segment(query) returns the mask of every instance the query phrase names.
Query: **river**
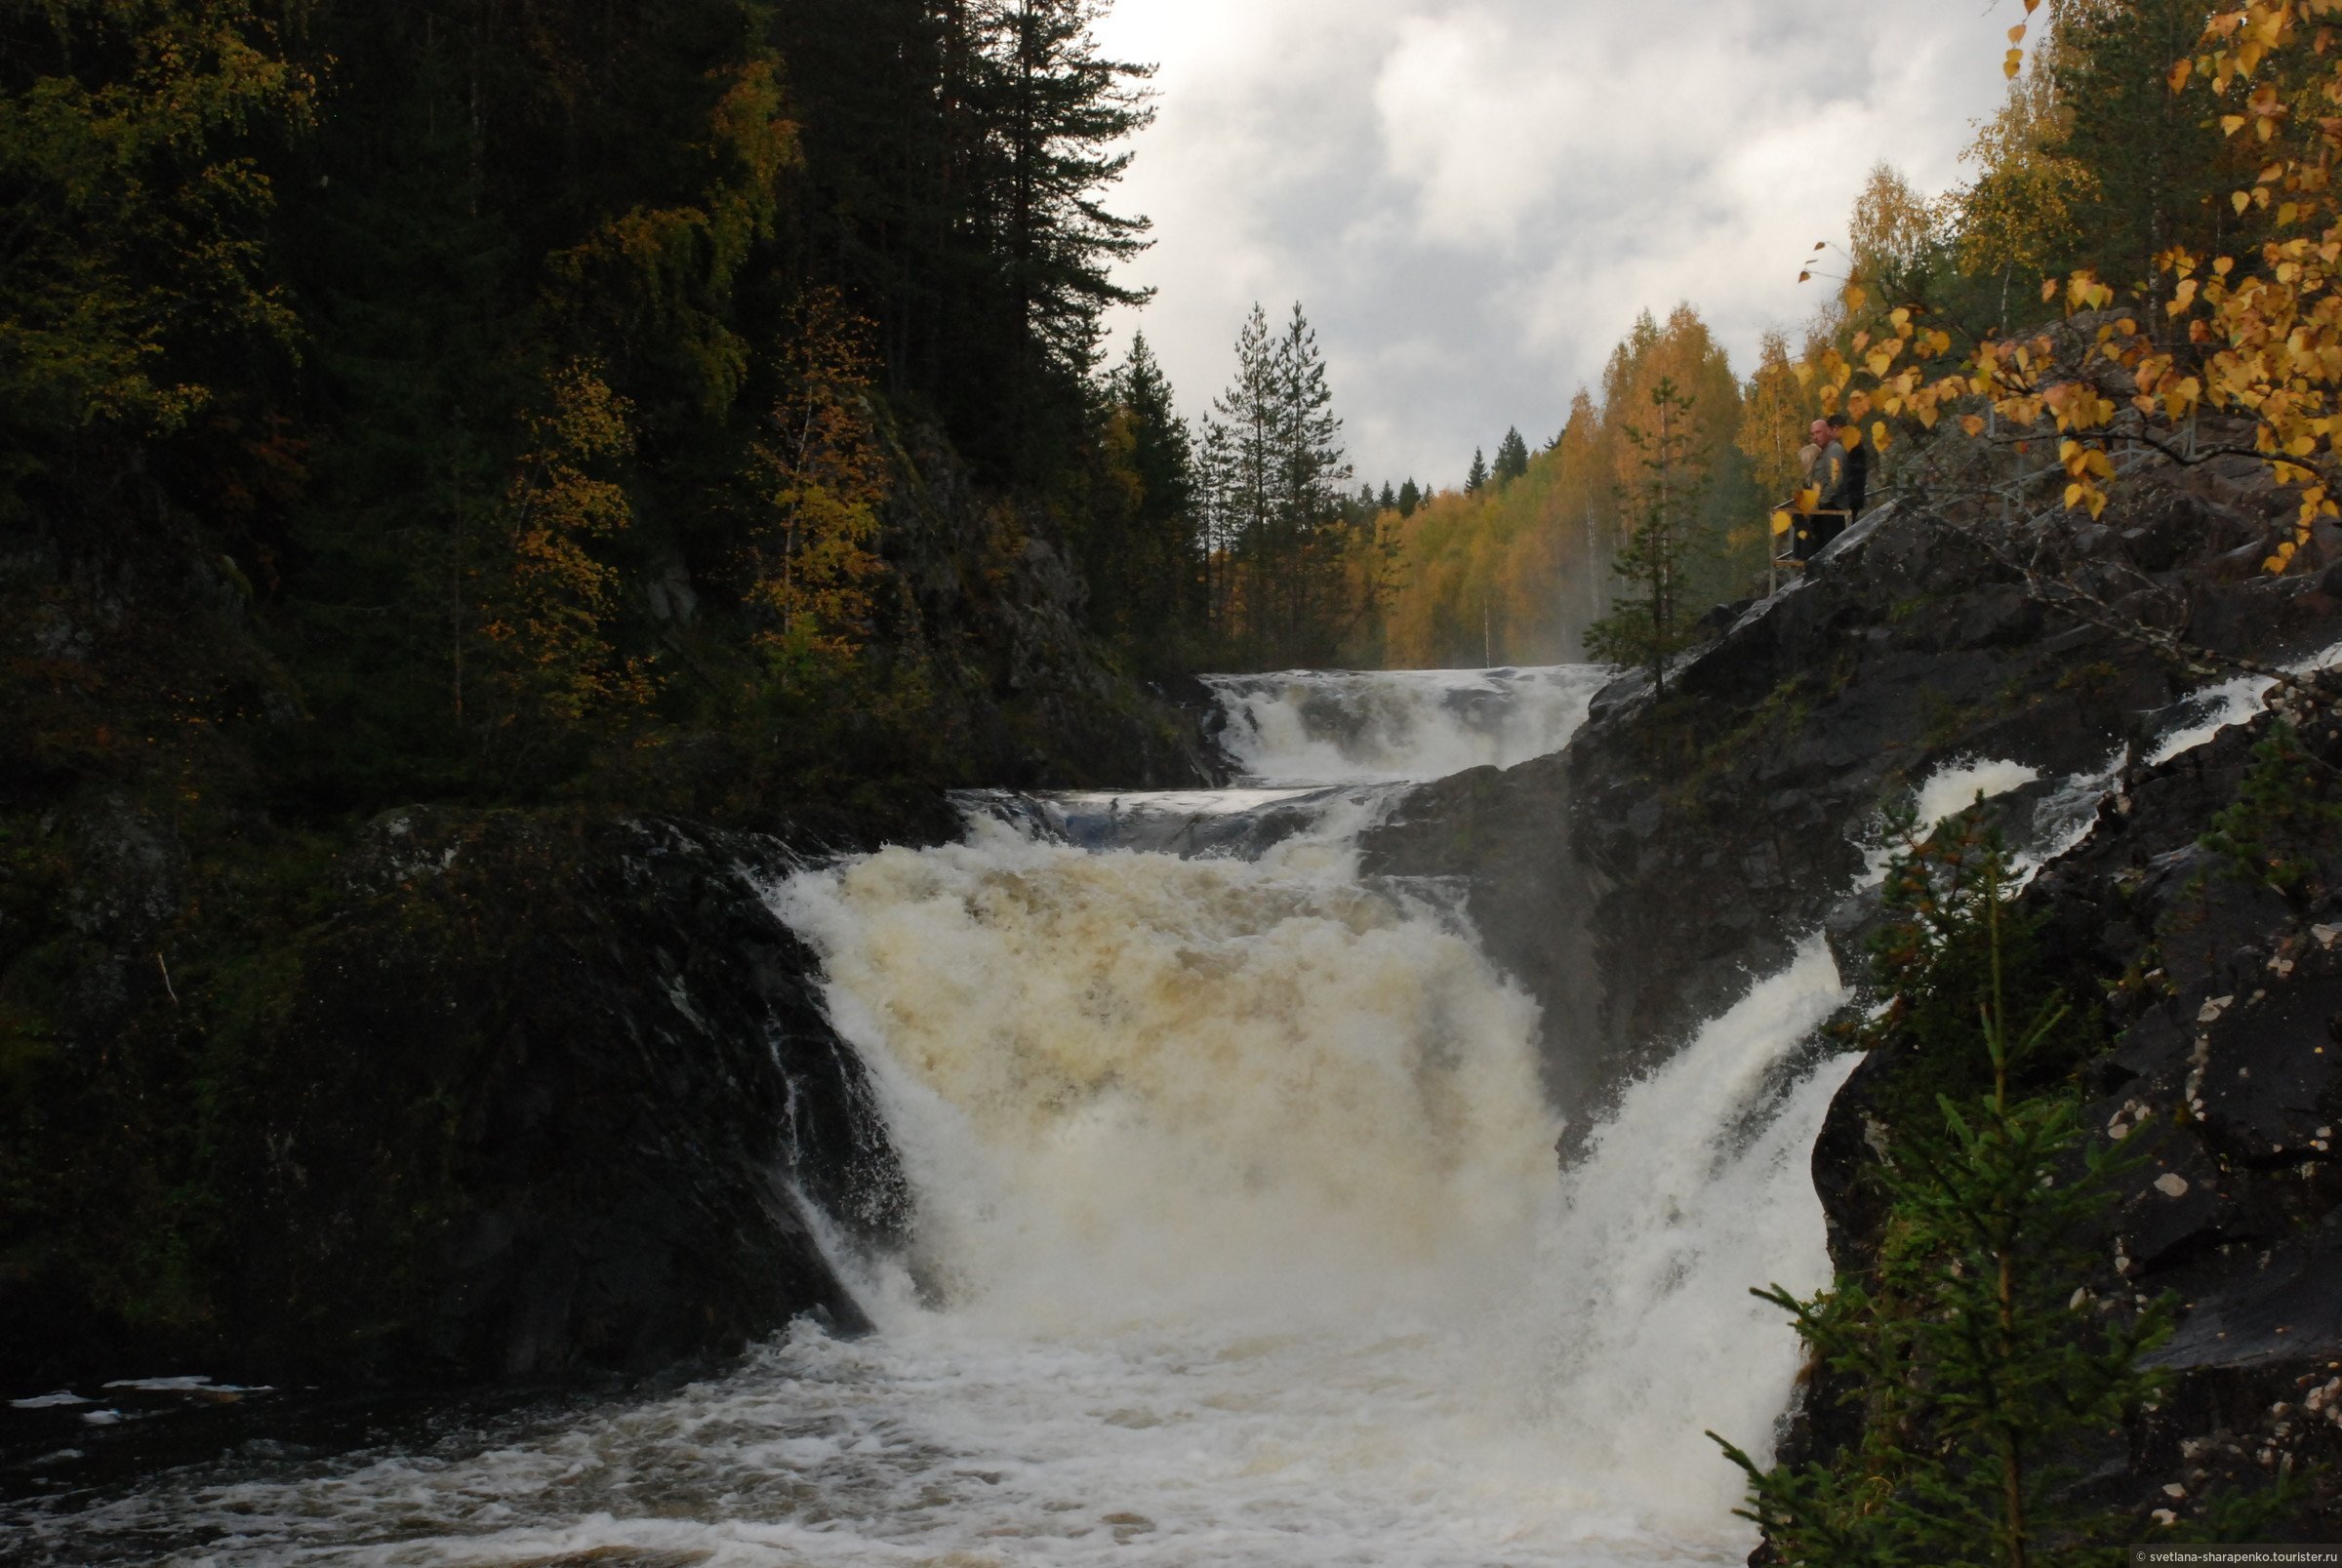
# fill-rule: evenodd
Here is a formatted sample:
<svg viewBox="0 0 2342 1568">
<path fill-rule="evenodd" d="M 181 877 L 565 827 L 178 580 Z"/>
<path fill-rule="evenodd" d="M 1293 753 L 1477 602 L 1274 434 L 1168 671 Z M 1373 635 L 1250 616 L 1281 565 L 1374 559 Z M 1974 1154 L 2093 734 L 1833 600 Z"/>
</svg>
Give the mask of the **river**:
<svg viewBox="0 0 2342 1568">
<path fill-rule="evenodd" d="M 1581 721 L 1601 670 L 1562 669 L 1227 677 L 1214 682 L 1245 778 L 1224 792 L 968 796 L 965 837 L 935 850 L 891 849 L 776 880 L 769 898 L 823 957 L 831 1018 L 867 1061 L 916 1204 L 910 1245 L 899 1256 L 832 1250 L 877 1328 L 851 1340 L 801 1323 L 717 1378 L 605 1404 L 452 1427 L 426 1438 L 322 1459 L 249 1454 L 185 1469 L 18 1535 L 37 1560 L 367 1564 L 847 1565 L 1619 1565 L 1737 1562 L 1754 1543 L 1710 1427 L 1761 1452 L 1790 1397 L 1798 1347 L 1752 1285 L 1819 1286 L 1828 1268 L 1806 1154 L 1847 1059 L 1815 1062 L 1806 1038 L 1844 996 L 1829 953 L 1815 941 L 1624 1097 L 1566 1174 L 1554 1152 L 1562 1125 L 1539 1089 L 1540 1018 L 1440 888 L 1361 876 L 1356 836 L 1415 782 L 1558 749 Z"/>
</svg>

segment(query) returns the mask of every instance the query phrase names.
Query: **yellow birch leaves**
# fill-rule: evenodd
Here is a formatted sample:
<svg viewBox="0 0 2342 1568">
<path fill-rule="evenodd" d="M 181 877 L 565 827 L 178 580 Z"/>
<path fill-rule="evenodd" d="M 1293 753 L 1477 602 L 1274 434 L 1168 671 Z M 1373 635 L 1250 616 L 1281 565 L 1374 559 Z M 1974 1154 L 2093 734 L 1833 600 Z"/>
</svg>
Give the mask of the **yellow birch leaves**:
<svg viewBox="0 0 2342 1568">
<path fill-rule="evenodd" d="M 748 569 L 747 602 L 764 618 L 756 635 L 786 682 L 814 664 L 850 659 L 866 640 L 872 609 L 870 586 L 884 566 L 875 548 L 887 477 L 871 405 L 872 369 L 864 342 L 868 324 L 851 315 L 833 291 L 816 291 L 796 312 L 792 339 L 782 355 L 783 387 L 752 455 L 760 495 L 746 552 Z"/>
<path fill-rule="evenodd" d="M 1852 401 L 1848 383 L 1860 372 L 1882 410 L 1930 422 L 1954 399 L 1984 400 L 2018 440 L 2045 425 L 2055 430 L 2069 507 L 2099 516 L 2117 473 L 2105 448 L 2121 415 L 2177 423 L 2202 412 L 2246 421 L 2254 449 L 2298 501 L 2294 536 L 2266 558 L 2271 572 L 2289 569 L 2319 517 L 2342 515 L 2333 495 L 2342 458 L 2342 208 L 2335 202 L 2330 173 L 2342 148 L 2342 53 L 2330 24 L 2342 0 L 2245 0 L 2211 16 L 2191 58 L 2174 62 L 2164 80 L 2174 94 L 2197 83 L 2222 101 L 2216 124 L 2231 141 L 2255 150 L 2250 181 L 2228 194 L 2225 208 L 2264 235 L 2249 252 L 2204 257 L 2177 247 L 2157 258 L 2162 320 L 2151 333 L 2132 315 L 2118 314 L 2116 291 L 2088 268 L 2042 282 L 2041 301 L 2062 303 L 2071 317 L 2097 316 L 2086 341 L 1987 339 L 1961 375 L 1919 378 L 1909 367 L 1927 353 L 1910 314 L 1898 311 L 1879 340 L 1856 346 L 1853 360 L 1824 366 L 1824 406 Z M 2011 121 L 2009 168 L 2047 166 L 2055 160 L 2021 141 Z M 1963 265 L 1989 261 L 2023 271 L 2029 258 L 2012 245 L 1999 255 L 1962 255 Z M 1992 422 L 1981 413 L 1961 412 L 1958 424 L 1970 437 L 1983 435 Z M 2064 210 L 2063 202 L 2032 201 L 2028 208 Z M 2024 39 L 2021 24 L 2009 30 L 2012 47 Z M 1988 179 L 1977 192 L 1999 195 Z"/>
<path fill-rule="evenodd" d="M 599 707 L 646 703 L 656 690 L 647 661 L 620 658 L 611 631 L 618 613 L 619 572 L 597 550 L 632 525 L 632 507 L 625 486 L 612 476 L 634 451 L 629 405 L 605 382 L 599 365 L 580 359 L 559 367 L 546 377 L 545 405 L 529 420 L 530 444 L 507 490 L 502 514 L 506 550 L 499 582 L 492 584 L 485 637 L 500 654 L 498 681 L 505 698 L 496 722 L 506 726 L 532 710 L 571 724 Z"/>
</svg>

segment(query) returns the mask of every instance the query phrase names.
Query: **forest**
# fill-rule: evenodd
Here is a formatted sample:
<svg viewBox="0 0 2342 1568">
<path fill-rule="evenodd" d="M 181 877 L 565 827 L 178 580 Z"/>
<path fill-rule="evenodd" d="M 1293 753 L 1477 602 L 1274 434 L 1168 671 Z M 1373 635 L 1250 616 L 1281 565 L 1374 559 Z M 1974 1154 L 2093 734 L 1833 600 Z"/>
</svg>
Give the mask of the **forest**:
<svg viewBox="0 0 2342 1568">
<path fill-rule="evenodd" d="M 1878 332 L 1890 300 L 1972 344 L 2043 276 L 2091 260 L 2151 290 L 2155 255 L 2250 231 L 2224 199 L 2241 155 L 2164 78 L 2195 15 L 2170 6 L 2068 4 L 1966 155 L 1967 182 L 1931 198 L 1880 165 L 1814 273 L 1825 294 L 1797 342 L 1774 334 L 1742 373 L 1688 302 L 1637 320 L 1552 437 L 1533 448 L 1514 428 L 1455 486 L 1356 488 L 1322 353 L 1301 306 L 1240 324 L 1230 383 L 1191 422 L 1141 335 L 1106 364 L 1103 316 L 1143 300 L 1115 279 L 1148 234 L 1110 196 L 1150 112 L 1147 66 L 1098 54 L 1098 1 L 692 0 L 686 7 L 88 2 L 10 9 L 0 38 L 9 192 L 0 504 L 14 523 L 72 512 L 101 534 L 162 518 L 196 537 L 330 739 L 282 763 L 292 794 L 329 814 L 411 795 L 522 796 L 577 786 L 624 755 L 688 736 L 790 733 L 802 768 L 843 704 L 877 749 L 919 744 L 937 683 L 884 518 L 930 446 L 992 500 L 987 550 L 1005 560 L 1038 538 L 1078 572 L 1085 623 L 1124 671 L 1156 680 L 1207 668 L 1549 662 L 1576 656 L 1612 598 L 1636 462 L 1629 437 L 1662 380 L 1687 399 L 1704 484 L 1687 531 L 1692 599 L 1740 598 L 1764 569 L 1766 508 L 1790 488 L 1803 424 L 1823 408 L 1814 367 Z"/>
<path fill-rule="evenodd" d="M 0 10 L 0 1321 L 22 1422 L 68 1422 L 126 1367 L 458 1384 L 700 1368 L 749 1346 L 884 1355 L 809 1215 L 884 1254 L 925 1196 L 970 1197 L 966 1237 L 1070 1238 L 1032 1300 L 1122 1287 L 1136 1318 L 1236 1254 L 1275 1264 L 1229 1300 L 1283 1302 L 1289 1254 L 1420 1208 L 1428 1241 L 1476 1205 L 1382 1201 L 1411 1148 L 1442 1184 L 1493 1127 L 1525 1222 L 1553 1220 L 1552 1172 L 1612 1169 L 1632 1267 L 1584 1267 L 1526 1228 L 1539 1297 L 1632 1273 L 1657 1293 L 1585 1298 L 1545 1344 L 1655 1326 L 1650 1366 L 1702 1386 L 1598 1382 L 1566 1434 L 1695 1419 L 1748 1352 L 1739 1331 L 1682 1336 L 1674 1236 L 1708 1210 L 1732 1307 L 1791 1318 L 1804 1436 L 1774 1454 L 1776 1397 L 1708 1455 L 1784 1562 L 2111 1563 L 2069 1460 L 2150 1487 L 2125 1524 L 2237 1535 L 2292 1507 L 2274 1448 L 2235 1454 L 2237 1514 L 2177 1459 L 2107 1456 L 2171 1386 L 2138 1364 L 2175 1315 L 2129 1252 L 2076 1240 L 2120 1189 L 2174 1226 L 2188 1295 L 2243 1288 L 2333 1211 L 2329 1094 L 2204 1078 L 2214 1040 L 2321 1074 L 2342 982 L 2332 690 L 2281 640 L 2336 614 L 2342 236 L 2329 184 L 2342 95 L 2325 0 L 2254 0 L 2215 17 L 2162 0 L 2031 0 L 1953 190 L 1869 169 L 1844 232 L 1798 258 L 1815 308 L 1737 367 L 1695 302 L 1651 302 L 1555 427 L 1511 428 L 1427 486 L 1351 449 L 1330 359 L 1302 302 L 1267 298 L 1232 323 L 1226 383 L 1174 389 L 1143 331 L 1117 342 L 1151 227 L 1116 191 L 1152 114 L 1151 68 L 1102 48 L 1097 0 L 5 0 Z M 1268 1338 L 1216 1305 L 1130 1365 L 1267 1369 L 1268 1399 L 1102 1396 L 1053 1352 L 997 1380 L 1087 1466 L 1109 1443 L 1167 1441 L 1166 1499 L 1199 1494 L 1190 1416 L 1232 1411 L 1262 1447 L 1229 1472 L 1371 1521 L 1391 1433 L 1452 1447 L 1410 1400 L 1309 1481 L 1289 1452 L 1326 1444 L 1325 1396 L 1368 1406 L 1443 1359 L 1358 1304 L 1392 1269 L 1376 1250 Z M 1826 566 L 1689 672 L 1670 657 L 1766 586 L 1810 422 L 1835 415 L 1869 455 L 1874 499 L 1951 473 L 1868 561 Z M 930 1446 L 949 1466 L 816 1523 L 1026 1495 L 977 1459 L 1024 1440 L 974 1416 L 975 1451 L 924 1444 L 895 1412 L 944 1404 L 931 1361 L 859 1431 L 724 1420 L 800 1505 L 782 1448 L 888 1467 Z M 2215 1228 L 2227 1156 L 2160 1174 L 2106 1150 L 2151 1126 L 2189 1142 L 2221 1092 L 2301 1124 L 2243 1174 L 2292 1182 L 2265 1231 Z M 1754 1186 L 1840 1205 L 1803 1286 L 1765 1290 L 1770 1245 L 1730 1207 Z M 1985 774 L 2026 777 L 2002 804 L 2097 843 L 2059 869 L 1984 809 L 1918 821 L 1920 802 Z M 1111 1553 L 1207 1539 L 1115 1479 L 1079 1520 L 1033 1508 Z M 615 1509 L 766 1507 L 699 1460 L 621 1470 Z M 1222 1182 L 1238 1218 L 1317 1147 L 1298 1226 L 1254 1239 L 1177 1200 Z M 1423 714 L 1428 742 L 1365 794 L 1341 748 Z M 949 1177 L 996 1122 L 1025 1211 Z M 1716 1027 L 1767 964 L 1806 992 L 1762 1028 Z M 2330 1361 L 2234 1411 L 2342 1410 Z M 1497 1318 L 1431 1245 L 1412 1256 L 1426 1301 Z M 886 1121 L 941 1061 L 971 1115 Z M 2293 706 L 2237 723 L 2204 704 L 2241 671 Z M 906 1271 L 899 1308 L 940 1320 L 965 1270 Z M 1471 1387 L 1547 1398 L 1509 1333 Z M 2119 453 L 2172 469 L 2106 520 Z M 1705 1109 L 1602 1120 L 1674 1080 Z M 1648 689 L 1607 670 L 1417 671 L 1595 660 L 1647 668 Z M 1879 1063 L 1842 1113 L 1820 1058 Z M 1542 1450 L 1514 1465 L 1544 1528 L 1555 1484 Z M 1511 754 L 1480 744 L 1515 709 L 1542 716 Z M 1257 858 L 1210 852 L 1198 826 L 1259 833 Z M 857 944 L 904 972 L 852 995 Z M 1254 1419 L 1304 1391 L 1302 1443 Z M 1810 1123 L 1742 1181 L 1796 1101 Z M 1195 675 L 1318 670 L 1212 692 Z M 1328 1325 L 1378 1318 L 1362 1360 Z M 1177 1138 L 1133 1111 L 1155 1081 Z M 1276 1499 L 1272 1538 L 1317 1548 Z M 1584 1092 L 1550 1125 L 1539 1088 Z"/>
<path fill-rule="evenodd" d="M 1610 355 L 1598 387 L 1580 391 L 1563 428 L 1533 453 L 1510 430 L 1492 469 L 1477 452 L 1462 484 L 1435 489 L 1418 505 L 1379 497 L 1401 542 L 1369 634 L 1351 645 L 1355 659 L 1400 666 L 1550 662 L 1586 656 L 1585 631 L 1611 609 L 1636 460 L 1626 431 L 1649 416 L 1651 393 L 1664 376 L 1690 398 L 1698 435 L 1691 455 L 1708 479 L 1697 506 L 1680 520 L 1688 543 L 1686 596 L 1694 611 L 1763 587 L 1767 510 L 1794 492 L 1807 423 L 1837 407 L 1827 363 L 1857 364 L 1890 334 L 1895 309 L 1944 334 L 1946 365 L 2042 307 L 2039 283 L 2086 267 L 2151 308 L 2168 303 L 2181 281 L 2160 261 L 2176 248 L 2201 253 L 2256 244 L 2272 231 L 2273 209 L 2231 200 L 2264 166 L 2215 111 L 2209 75 L 2173 74 L 2204 25 L 2201 7 L 2069 0 L 2052 5 L 1997 115 L 1976 125 L 1958 186 L 1931 196 L 1885 163 L 1872 168 L 1846 221 L 1846 242 L 1817 244 L 1801 279 L 1822 292 L 1801 330 L 1765 334 L 1754 366 L 1733 368 L 1690 302 L 1676 305 L 1662 325 L 1646 312 Z M 1896 457 L 1890 445 L 1875 454 L 1872 495 L 1892 494 Z"/>
<path fill-rule="evenodd" d="M 278 700 L 319 720 L 267 759 L 279 810 L 328 817 L 400 798 L 525 798 L 584 786 L 690 737 L 740 736 L 785 777 L 843 745 L 893 755 L 933 729 L 938 628 L 920 623 L 882 512 L 952 471 L 985 495 L 975 571 L 1005 570 L 1036 536 L 1089 567 L 1091 612 L 1133 651 L 1155 646 L 1154 598 L 1130 586 L 1175 505 L 1144 385 L 1121 400 L 1096 362 L 1100 312 L 1135 298 L 1111 277 L 1147 227 L 1105 203 L 1146 111 L 1143 67 L 1098 57 L 1091 4 L 688 0 L 682 6 L 76 0 L 0 14 L 0 172 L 13 217 L 0 274 L 0 514 L 66 558 L 182 542 L 216 568 L 218 593 L 248 608 Z M 53 771 L 136 765 L 50 681 L 20 667 L 8 690 L 28 764 Z M 156 696 L 211 710 L 187 722 L 236 724 L 236 697 Z"/>
</svg>

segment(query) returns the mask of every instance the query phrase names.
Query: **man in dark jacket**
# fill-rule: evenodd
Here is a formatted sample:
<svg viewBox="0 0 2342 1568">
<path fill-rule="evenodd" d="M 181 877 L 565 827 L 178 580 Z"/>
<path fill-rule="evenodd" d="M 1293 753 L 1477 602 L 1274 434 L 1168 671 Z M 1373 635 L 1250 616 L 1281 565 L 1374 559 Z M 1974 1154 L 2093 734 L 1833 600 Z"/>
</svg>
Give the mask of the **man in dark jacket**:
<svg viewBox="0 0 2342 1568">
<path fill-rule="evenodd" d="M 1810 432 L 1820 448 L 1807 473 L 1805 486 L 1815 497 L 1810 513 L 1797 518 L 1793 552 L 1798 561 L 1808 561 L 1844 528 L 1844 519 L 1832 514 L 1845 490 L 1848 455 L 1833 422 L 1816 420 Z"/>
<path fill-rule="evenodd" d="M 1858 520 L 1864 508 L 1867 486 L 1868 449 L 1862 442 L 1860 428 L 1841 415 L 1833 415 L 1830 421 L 1844 455 L 1842 474 L 1836 492 L 1825 492 L 1824 508 L 1843 511 L 1846 524 Z"/>
</svg>

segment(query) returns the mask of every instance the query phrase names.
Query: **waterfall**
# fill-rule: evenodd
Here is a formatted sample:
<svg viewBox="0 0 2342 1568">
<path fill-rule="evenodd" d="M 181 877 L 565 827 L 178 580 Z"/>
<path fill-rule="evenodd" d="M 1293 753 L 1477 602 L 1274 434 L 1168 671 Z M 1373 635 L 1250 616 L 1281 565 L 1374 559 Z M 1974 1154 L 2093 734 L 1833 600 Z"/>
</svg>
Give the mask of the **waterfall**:
<svg viewBox="0 0 2342 1568">
<path fill-rule="evenodd" d="M 1486 765 L 1504 767 L 1558 750 L 1586 716 L 1591 698 L 1614 672 L 1596 664 L 1535 668 L 1371 672 L 1307 671 L 1207 678 L 1227 716 L 1222 743 L 1254 778 L 1265 784 L 1369 780 L 1421 782 Z"/>
<path fill-rule="evenodd" d="M 832 1022 L 864 1057 L 914 1199 L 908 1247 L 898 1255 L 829 1243 L 877 1328 L 853 1340 L 802 1323 L 724 1376 L 666 1394 L 560 1414 L 464 1447 L 381 1452 L 279 1479 L 186 1485 L 103 1507 L 84 1526 L 149 1543 L 229 1533 L 236 1560 L 473 1564 L 578 1558 L 805 1565 L 1573 1565 L 1737 1562 L 1751 1546 L 1734 1472 L 1700 1434 L 1711 1426 L 1759 1447 L 1787 1404 L 1799 1357 L 1793 1334 L 1750 1286 L 1818 1287 L 1828 1267 L 1806 1153 L 1847 1061 L 1814 1062 L 1808 1037 L 1844 997 L 1835 964 L 1817 940 L 1626 1094 L 1565 1177 L 1536 1071 L 1537 1009 L 1436 890 L 1362 876 L 1356 837 L 1411 781 L 1559 747 L 1606 672 L 1570 669 L 1221 678 L 1228 743 L 1253 774 L 1232 791 L 971 797 L 960 843 L 885 851 L 789 876 L 770 897 L 822 957 Z"/>
</svg>

